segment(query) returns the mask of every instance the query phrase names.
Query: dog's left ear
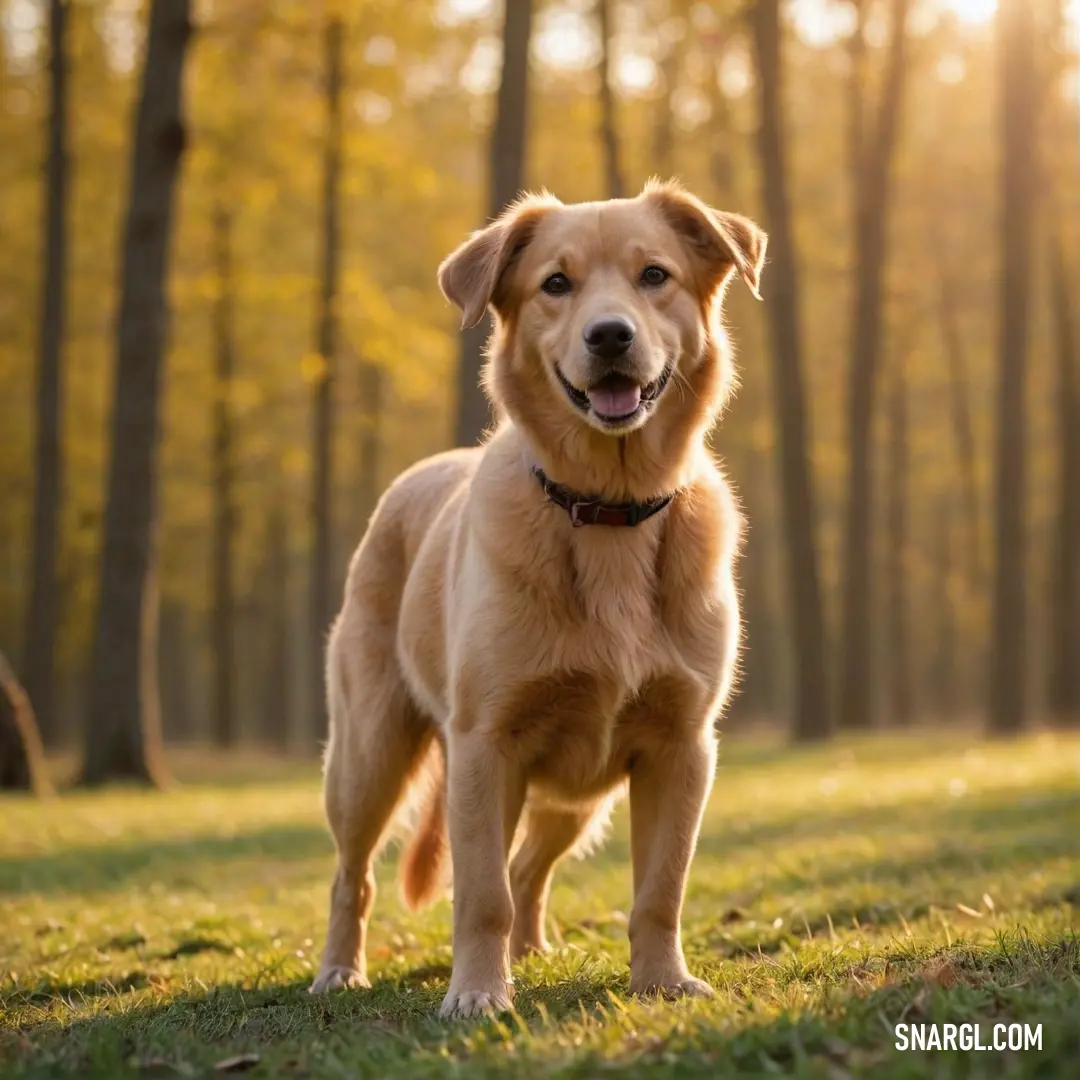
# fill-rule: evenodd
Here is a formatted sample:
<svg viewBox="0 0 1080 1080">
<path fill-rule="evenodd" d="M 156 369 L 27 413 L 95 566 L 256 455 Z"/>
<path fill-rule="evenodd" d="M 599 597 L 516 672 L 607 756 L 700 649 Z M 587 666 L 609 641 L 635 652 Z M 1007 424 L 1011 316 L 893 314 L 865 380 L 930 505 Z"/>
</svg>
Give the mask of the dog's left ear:
<svg viewBox="0 0 1080 1080">
<path fill-rule="evenodd" d="M 509 207 L 490 225 L 473 233 L 464 243 L 443 261 L 438 270 L 439 285 L 446 298 L 460 308 L 463 314 L 462 329 L 473 327 L 481 321 L 490 302 L 498 309 L 501 296 L 500 285 L 515 259 L 528 243 L 541 217 L 554 206 L 561 205 L 553 196 L 543 193 L 539 195 L 528 195 Z"/>
<path fill-rule="evenodd" d="M 643 193 L 645 198 L 657 205 L 667 220 L 699 260 L 705 269 L 710 290 L 720 285 L 733 270 L 739 273 L 755 297 L 760 300 L 759 284 L 767 247 L 767 234 L 751 220 L 741 215 L 714 210 L 675 184 L 650 183 Z"/>
</svg>

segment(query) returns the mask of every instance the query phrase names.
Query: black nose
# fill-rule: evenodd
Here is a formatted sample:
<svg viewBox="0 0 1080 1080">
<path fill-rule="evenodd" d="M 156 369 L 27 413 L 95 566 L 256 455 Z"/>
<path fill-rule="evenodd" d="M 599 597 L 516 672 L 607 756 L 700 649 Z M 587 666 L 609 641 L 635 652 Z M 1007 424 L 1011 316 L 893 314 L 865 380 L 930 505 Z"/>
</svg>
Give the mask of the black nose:
<svg viewBox="0 0 1080 1080">
<path fill-rule="evenodd" d="M 627 351 L 634 339 L 636 332 L 634 325 L 626 318 L 615 316 L 596 319 L 587 324 L 583 332 L 583 338 L 590 353 L 599 358 L 608 360 L 617 358 Z"/>
</svg>

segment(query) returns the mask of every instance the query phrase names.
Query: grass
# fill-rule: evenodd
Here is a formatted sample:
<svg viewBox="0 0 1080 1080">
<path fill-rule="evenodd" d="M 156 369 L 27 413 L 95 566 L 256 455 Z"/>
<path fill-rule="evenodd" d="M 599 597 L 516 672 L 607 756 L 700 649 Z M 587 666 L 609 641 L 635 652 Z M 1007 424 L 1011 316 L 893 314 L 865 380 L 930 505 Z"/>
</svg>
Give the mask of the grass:
<svg viewBox="0 0 1080 1080">
<path fill-rule="evenodd" d="M 305 990 L 319 958 L 333 858 L 322 820 L 314 766 L 217 764 L 212 778 L 188 762 L 188 781 L 166 795 L 130 792 L 67 795 L 47 805 L 14 797 L 0 800 L 0 1075 L 9 1076 L 150 1077 L 245 1075 L 252 1077 L 713 1077 L 778 1073 L 809 1077 L 1074 1077 L 1080 1052 L 1080 738 L 1044 735 L 1008 743 L 982 743 L 957 735 L 923 735 L 795 751 L 757 742 L 724 741 L 718 779 L 687 896 L 683 932 L 690 967 L 717 988 L 715 1000 L 665 1004 L 629 1000 L 625 930 L 631 890 L 625 807 L 608 844 L 592 859 L 562 866 L 552 896 L 552 955 L 527 961 L 516 973 L 518 1015 L 443 1025 L 435 1016 L 451 966 L 448 902 L 413 917 L 398 906 L 389 862 L 382 867 L 370 952 L 373 989 L 314 999 Z M 908 1023 L 981 1023 L 984 1043 L 997 1022 L 1042 1024 L 1041 1052 L 897 1051 L 892 1025 Z"/>
</svg>

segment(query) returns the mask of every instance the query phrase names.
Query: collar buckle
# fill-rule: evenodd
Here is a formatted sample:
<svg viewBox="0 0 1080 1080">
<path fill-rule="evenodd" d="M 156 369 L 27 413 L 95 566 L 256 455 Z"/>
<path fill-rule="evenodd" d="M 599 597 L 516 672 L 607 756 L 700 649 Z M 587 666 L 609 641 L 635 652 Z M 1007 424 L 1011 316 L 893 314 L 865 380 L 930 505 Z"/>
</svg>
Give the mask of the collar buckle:
<svg viewBox="0 0 1080 1080">
<path fill-rule="evenodd" d="M 534 465 L 531 470 L 537 478 L 548 500 L 566 511 L 574 528 L 595 524 L 635 526 L 662 510 L 671 502 L 674 492 L 643 502 L 607 504 L 599 497 L 586 497 L 550 480 L 539 466 Z"/>
<path fill-rule="evenodd" d="M 588 508 L 599 507 L 600 504 L 598 500 L 576 500 L 569 506 L 569 511 L 572 524 L 575 528 L 595 523 L 596 515 L 594 512 L 591 522 L 582 517 L 581 513 L 584 508 Z"/>
</svg>

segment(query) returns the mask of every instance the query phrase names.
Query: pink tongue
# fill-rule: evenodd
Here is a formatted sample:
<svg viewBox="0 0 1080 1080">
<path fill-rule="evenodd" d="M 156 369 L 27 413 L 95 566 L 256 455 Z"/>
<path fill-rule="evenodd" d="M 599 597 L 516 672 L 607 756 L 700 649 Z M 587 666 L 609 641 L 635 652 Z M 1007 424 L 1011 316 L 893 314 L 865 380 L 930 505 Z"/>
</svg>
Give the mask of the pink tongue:
<svg viewBox="0 0 1080 1080">
<path fill-rule="evenodd" d="M 628 382 L 627 383 L 610 387 L 599 385 L 590 389 L 588 395 L 591 404 L 596 413 L 609 418 L 618 418 L 632 415 L 640 405 L 641 390 L 638 385 Z"/>
</svg>

